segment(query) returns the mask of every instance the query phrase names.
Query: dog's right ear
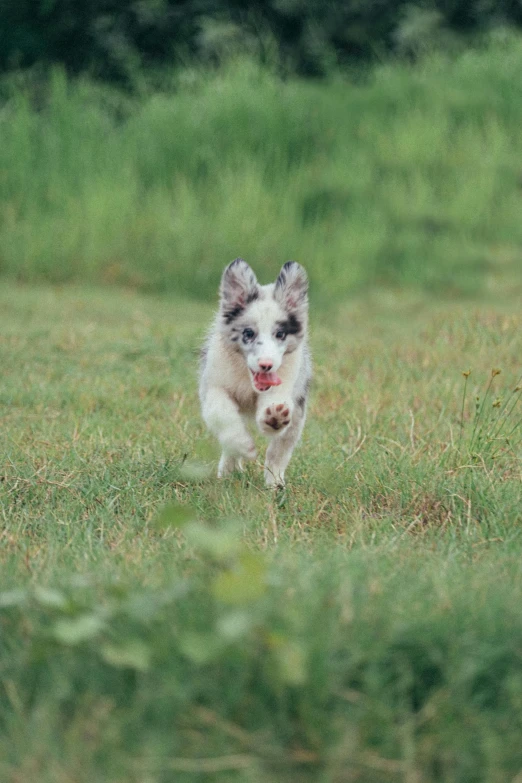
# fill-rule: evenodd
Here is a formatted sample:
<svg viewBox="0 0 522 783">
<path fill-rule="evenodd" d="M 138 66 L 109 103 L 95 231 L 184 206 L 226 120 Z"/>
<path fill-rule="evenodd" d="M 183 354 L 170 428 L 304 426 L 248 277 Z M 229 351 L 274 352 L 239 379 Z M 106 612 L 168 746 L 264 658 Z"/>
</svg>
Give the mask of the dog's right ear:
<svg viewBox="0 0 522 783">
<path fill-rule="evenodd" d="M 274 294 L 275 299 L 290 309 L 306 307 L 308 300 L 308 279 L 305 269 L 299 264 L 293 261 L 289 261 L 284 264 L 275 283 Z"/>
<path fill-rule="evenodd" d="M 226 324 L 231 322 L 242 313 L 246 306 L 256 299 L 259 295 L 257 279 L 253 271 L 247 263 L 242 258 L 237 258 L 226 267 L 223 274 L 220 287 L 220 293 L 221 307 Z"/>
</svg>

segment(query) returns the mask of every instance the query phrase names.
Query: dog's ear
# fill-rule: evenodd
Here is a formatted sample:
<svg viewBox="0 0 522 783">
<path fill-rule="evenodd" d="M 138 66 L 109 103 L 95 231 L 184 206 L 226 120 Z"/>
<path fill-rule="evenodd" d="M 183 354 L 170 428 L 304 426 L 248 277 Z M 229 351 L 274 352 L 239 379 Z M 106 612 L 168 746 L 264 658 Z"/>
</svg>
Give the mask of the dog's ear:
<svg viewBox="0 0 522 783">
<path fill-rule="evenodd" d="M 256 299 L 259 295 L 257 279 L 253 271 L 247 263 L 242 258 L 237 258 L 226 267 L 223 274 L 220 287 L 220 293 L 221 305 L 226 322 L 229 323 L 241 313 L 247 305 Z"/>
<path fill-rule="evenodd" d="M 283 265 L 275 284 L 274 295 L 276 300 L 286 307 L 292 309 L 306 306 L 308 301 L 308 280 L 305 268 L 296 262 L 290 261 Z"/>
</svg>

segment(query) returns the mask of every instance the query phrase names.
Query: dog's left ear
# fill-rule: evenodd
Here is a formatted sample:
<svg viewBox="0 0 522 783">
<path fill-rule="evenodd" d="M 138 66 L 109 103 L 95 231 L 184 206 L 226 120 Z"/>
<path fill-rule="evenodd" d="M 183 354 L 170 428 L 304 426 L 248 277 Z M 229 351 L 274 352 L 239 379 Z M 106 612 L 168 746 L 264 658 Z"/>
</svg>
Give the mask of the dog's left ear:
<svg viewBox="0 0 522 783">
<path fill-rule="evenodd" d="M 297 308 L 306 306 L 308 300 L 308 279 L 305 269 L 299 263 L 292 261 L 285 263 L 280 272 L 275 284 L 274 295 L 275 299 L 288 308 Z"/>
<path fill-rule="evenodd" d="M 253 271 L 247 263 L 241 258 L 237 258 L 226 267 L 223 274 L 220 287 L 220 293 L 221 307 L 225 321 L 228 324 L 241 314 L 247 305 L 258 298 L 259 293 L 257 280 Z"/>
</svg>

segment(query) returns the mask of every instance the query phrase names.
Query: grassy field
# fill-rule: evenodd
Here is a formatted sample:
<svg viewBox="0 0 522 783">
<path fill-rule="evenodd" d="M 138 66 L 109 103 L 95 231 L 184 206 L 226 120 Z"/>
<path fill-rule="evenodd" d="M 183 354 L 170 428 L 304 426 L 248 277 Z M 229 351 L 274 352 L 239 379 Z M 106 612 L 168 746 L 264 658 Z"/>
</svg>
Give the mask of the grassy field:
<svg viewBox="0 0 522 783">
<path fill-rule="evenodd" d="M 453 57 L 434 55 L 412 67 L 398 63 L 320 82 L 286 81 L 245 61 L 213 73 L 185 72 L 156 92 L 128 95 L 56 72 L 48 83 L 0 83 L 0 779 L 8 783 L 349 783 L 520 783 L 522 779 L 522 484 L 521 480 L 522 230 L 521 212 L 522 40 L 507 37 Z M 310 273 L 315 374 L 310 420 L 288 472 L 288 489 L 274 494 L 263 487 L 261 463 L 226 481 L 215 480 L 216 449 L 200 422 L 196 391 L 197 357 L 222 267 L 242 254 L 266 283 L 289 257 L 302 262 Z"/>
<path fill-rule="evenodd" d="M 245 61 L 215 73 L 186 72 L 166 80 L 164 90 L 128 96 L 84 80 L 69 82 L 58 70 L 49 84 L 0 86 L 0 274 L 21 281 L 116 283 L 147 291 L 170 291 L 206 299 L 214 292 L 223 264 L 240 254 L 270 278 L 289 257 L 307 264 L 316 301 L 344 301 L 349 294 L 373 285 L 411 286 L 452 295 L 522 288 L 521 213 L 522 39 L 505 37 L 484 48 L 453 56 L 434 55 L 416 65 L 384 64 L 367 73 L 315 82 L 282 79 Z"/>
<path fill-rule="evenodd" d="M 1 419 L 0 544 L 0 778 L 7 783 L 170 783 L 176 781 L 300 782 L 515 783 L 522 772 L 522 634 L 520 389 L 522 325 L 519 303 L 434 303 L 418 293 L 376 293 L 327 312 L 313 308 L 315 379 L 309 424 L 289 470 L 287 490 L 275 494 L 264 489 L 260 464 L 229 480 L 216 481 L 214 447 L 200 423 L 196 393 L 197 350 L 212 309 L 206 304 L 115 289 L 4 285 L 0 292 Z"/>
</svg>

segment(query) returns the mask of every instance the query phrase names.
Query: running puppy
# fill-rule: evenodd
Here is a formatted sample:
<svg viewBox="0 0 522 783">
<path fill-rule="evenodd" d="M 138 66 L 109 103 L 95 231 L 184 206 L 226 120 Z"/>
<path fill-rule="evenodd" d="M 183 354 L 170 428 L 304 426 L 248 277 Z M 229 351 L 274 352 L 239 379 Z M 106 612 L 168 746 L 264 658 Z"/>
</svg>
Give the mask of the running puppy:
<svg viewBox="0 0 522 783">
<path fill-rule="evenodd" d="M 217 474 L 221 478 L 242 465 L 243 459 L 256 459 L 255 443 L 246 426 L 246 419 L 254 418 L 259 431 L 269 438 L 264 474 L 267 486 L 284 486 L 284 473 L 305 423 L 307 396 L 311 375 L 311 362 L 307 339 L 308 303 L 308 280 L 304 268 L 295 262 L 288 262 L 283 266 L 275 283 L 260 286 L 253 271 L 243 259 L 236 259 L 224 270 L 220 288 L 220 308 L 203 349 L 199 390 L 203 418 L 209 429 L 219 440 L 222 450 Z"/>
</svg>

